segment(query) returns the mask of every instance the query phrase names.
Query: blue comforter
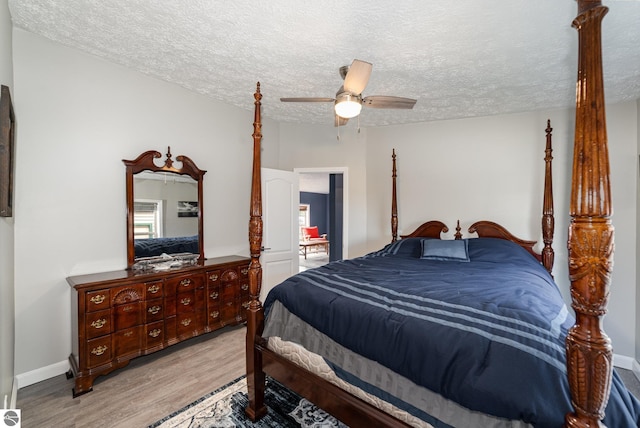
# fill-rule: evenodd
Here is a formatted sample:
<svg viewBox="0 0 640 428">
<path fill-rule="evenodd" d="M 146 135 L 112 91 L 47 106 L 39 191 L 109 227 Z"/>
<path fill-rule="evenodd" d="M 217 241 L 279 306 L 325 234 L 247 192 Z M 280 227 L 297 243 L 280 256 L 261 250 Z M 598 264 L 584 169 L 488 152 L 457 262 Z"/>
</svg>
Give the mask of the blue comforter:
<svg viewBox="0 0 640 428">
<path fill-rule="evenodd" d="M 265 303 L 267 316 L 271 304 L 277 299 L 291 312 L 341 345 L 469 409 L 504 418 L 524 421 L 540 427 L 562 426 L 565 414 L 572 410 L 566 372 L 565 339 L 568 329 L 574 322 L 554 281 L 544 268 L 524 250 L 511 242 L 495 239 L 469 239 L 468 246 L 470 262 L 421 260 L 420 238 L 410 238 L 387 246 L 381 250 L 356 259 L 336 262 L 291 277 L 270 292 Z M 616 373 L 604 422 L 610 427 L 640 427 L 640 403 L 626 390 Z"/>
<path fill-rule="evenodd" d="M 164 253 L 169 254 L 187 253 L 198 254 L 199 252 L 199 239 L 197 234 L 193 236 L 144 239 L 138 239 L 134 240 L 135 253 L 135 257 L 138 258 L 159 256 Z"/>
</svg>

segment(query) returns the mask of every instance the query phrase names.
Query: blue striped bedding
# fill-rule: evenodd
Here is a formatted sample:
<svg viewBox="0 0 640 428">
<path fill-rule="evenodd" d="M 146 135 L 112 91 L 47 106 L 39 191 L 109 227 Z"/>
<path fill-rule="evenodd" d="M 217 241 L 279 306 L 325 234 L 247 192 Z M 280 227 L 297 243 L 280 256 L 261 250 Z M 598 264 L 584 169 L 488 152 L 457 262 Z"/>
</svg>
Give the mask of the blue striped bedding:
<svg viewBox="0 0 640 428">
<path fill-rule="evenodd" d="M 574 322 L 554 281 L 544 268 L 522 248 L 508 241 L 488 238 L 471 239 L 467 242 L 470 262 L 421 259 L 421 238 L 408 238 L 389 245 L 381 250 L 359 258 L 335 262 L 295 275 L 271 290 L 265 302 L 266 316 L 273 301 L 279 300 L 287 310 L 346 348 L 380 364 L 424 387 L 471 410 L 511 420 L 519 420 L 541 427 L 562 426 L 565 414 L 571 410 L 565 363 L 565 338 L 568 329 Z M 604 422 L 611 427 L 640 427 L 640 403 L 628 393 L 616 374 Z"/>
</svg>

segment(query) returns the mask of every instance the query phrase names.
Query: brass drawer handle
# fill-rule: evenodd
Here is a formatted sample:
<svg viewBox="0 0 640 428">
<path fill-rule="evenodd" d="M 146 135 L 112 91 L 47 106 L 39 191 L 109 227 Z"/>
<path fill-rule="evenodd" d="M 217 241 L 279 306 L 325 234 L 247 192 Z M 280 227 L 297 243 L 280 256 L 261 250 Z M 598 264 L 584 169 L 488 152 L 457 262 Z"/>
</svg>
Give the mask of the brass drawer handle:
<svg viewBox="0 0 640 428">
<path fill-rule="evenodd" d="M 191 321 L 192 322 L 190 318 L 188 318 L 181 321 L 181 323 L 182 325 L 186 327 L 186 326 L 190 325 Z"/>
<path fill-rule="evenodd" d="M 187 286 L 191 284 L 191 279 L 183 279 L 180 283 L 181 286 Z"/>
<path fill-rule="evenodd" d="M 219 311 L 214 311 L 209 315 L 213 318 L 218 318 L 220 314 Z"/>
<path fill-rule="evenodd" d="M 248 308 L 250 304 L 250 302 L 243 302 L 242 305 L 243 308 L 248 309 Z"/>
<path fill-rule="evenodd" d="M 241 272 L 243 275 L 247 275 L 247 274 L 249 270 L 248 268 L 243 268 L 242 270 L 241 268 Z"/>
<path fill-rule="evenodd" d="M 89 300 L 95 304 L 99 304 L 103 303 L 106 298 L 106 296 L 104 295 L 98 295 L 94 296 Z"/>
<path fill-rule="evenodd" d="M 126 306 L 121 309 L 125 312 L 128 312 L 133 310 L 133 307 L 131 306 Z"/>
<path fill-rule="evenodd" d="M 217 281 L 219 277 L 219 275 L 217 274 L 211 274 L 209 277 L 210 280 L 213 281 Z"/>
<path fill-rule="evenodd" d="M 129 337 L 133 335 L 133 332 L 132 331 L 128 331 L 124 333 L 125 338 L 126 337 Z"/>
<path fill-rule="evenodd" d="M 212 292 L 210 295 L 211 299 L 217 299 L 219 295 L 219 293 L 217 292 Z"/>
<path fill-rule="evenodd" d="M 156 329 L 149 331 L 148 335 L 154 338 L 158 337 L 161 333 L 161 330 L 159 329 Z"/>
<path fill-rule="evenodd" d="M 242 283 L 241 288 L 243 291 L 247 291 L 249 287 L 248 284 L 243 284 Z"/>
<path fill-rule="evenodd" d="M 97 347 L 92 349 L 91 352 L 93 354 L 97 356 L 104 354 L 104 353 L 108 348 L 107 346 L 101 345 Z"/>
<path fill-rule="evenodd" d="M 103 319 L 96 320 L 91 323 L 91 326 L 97 329 L 99 329 L 103 327 L 107 322 L 106 319 L 103 318 Z"/>
<path fill-rule="evenodd" d="M 153 294 L 157 293 L 160 289 L 160 287 L 154 284 L 148 287 L 148 291 Z"/>
<path fill-rule="evenodd" d="M 153 306 L 149 308 L 148 307 L 148 312 L 155 315 L 156 314 L 161 310 L 161 307 L 159 306 Z"/>
<path fill-rule="evenodd" d="M 189 298 L 183 298 L 181 301 L 182 304 L 186 306 L 190 304 L 191 303 L 191 299 Z"/>
</svg>

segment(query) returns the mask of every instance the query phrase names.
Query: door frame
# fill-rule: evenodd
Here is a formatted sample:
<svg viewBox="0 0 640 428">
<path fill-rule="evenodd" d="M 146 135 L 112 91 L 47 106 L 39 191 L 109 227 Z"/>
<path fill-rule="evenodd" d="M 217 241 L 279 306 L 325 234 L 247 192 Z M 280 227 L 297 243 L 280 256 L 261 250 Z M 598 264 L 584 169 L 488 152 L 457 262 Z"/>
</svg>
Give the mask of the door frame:
<svg viewBox="0 0 640 428">
<path fill-rule="evenodd" d="M 349 204 L 348 191 L 349 187 L 348 172 L 348 167 L 317 167 L 313 168 L 294 168 L 293 171 L 299 174 L 310 173 L 342 174 L 343 180 L 343 234 L 342 251 L 343 259 L 348 259 L 348 249 L 349 235 L 348 231 L 349 219 Z"/>
</svg>

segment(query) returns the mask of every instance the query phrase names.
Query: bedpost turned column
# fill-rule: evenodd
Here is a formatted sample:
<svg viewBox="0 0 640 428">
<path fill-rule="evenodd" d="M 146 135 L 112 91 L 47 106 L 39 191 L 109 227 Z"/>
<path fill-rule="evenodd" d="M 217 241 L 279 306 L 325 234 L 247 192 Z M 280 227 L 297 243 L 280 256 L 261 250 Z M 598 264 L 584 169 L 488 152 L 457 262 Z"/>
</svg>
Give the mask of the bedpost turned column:
<svg viewBox="0 0 640 428">
<path fill-rule="evenodd" d="M 546 136 L 545 163 L 545 172 L 544 189 L 543 206 L 542 227 L 544 247 L 542 251 L 542 262 L 544 267 L 551 273 L 554 265 L 554 251 L 552 247 L 555 227 L 553 197 L 552 174 L 552 129 L 550 125 L 550 120 L 547 121 Z"/>
<path fill-rule="evenodd" d="M 566 342 L 568 375 L 574 412 L 566 414 L 565 423 L 566 427 L 601 427 L 610 391 L 612 372 L 612 348 L 610 340 L 603 330 L 602 322 L 606 312 L 613 261 L 614 241 L 614 229 L 609 218 L 612 214 L 602 67 L 601 36 L 601 22 L 608 9 L 595 0 L 578 0 L 578 15 L 572 23 L 579 33 L 579 44 L 573 172 L 570 207 L 571 221 L 569 228 L 568 251 L 572 306 L 576 314 L 576 324 L 570 329 Z"/>
<path fill-rule="evenodd" d="M 268 413 L 264 403 L 265 375 L 262 369 L 262 355 L 256 351 L 255 345 L 256 337 L 262 334 L 264 319 L 263 309 L 259 299 L 261 287 L 262 273 L 260 258 L 262 243 L 262 232 L 263 228 L 262 217 L 261 164 L 261 118 L 260 114 L 261 102 L 260 84 L 258 81 L 256 91 L 254 95 L 255 101 L 253 144 L 253 159 L 251 193 L 249 231 L 250 263 L 248 276 L 250 301 L 247 311 L 246 356 L 247 384 L 249 404 L 245 412 L 253 422 Z"/>
<path fill-rule="evenodd" d="M 392 238 L 392 242 L 396 242 L 398 235 L 398 224 L 397 201 L 397 197 L 396 184 L 397 176 L 396 163 L 396 159 L 395 148 L 392 151 L 392 207 L 391 220 Z"/>
</svg>

